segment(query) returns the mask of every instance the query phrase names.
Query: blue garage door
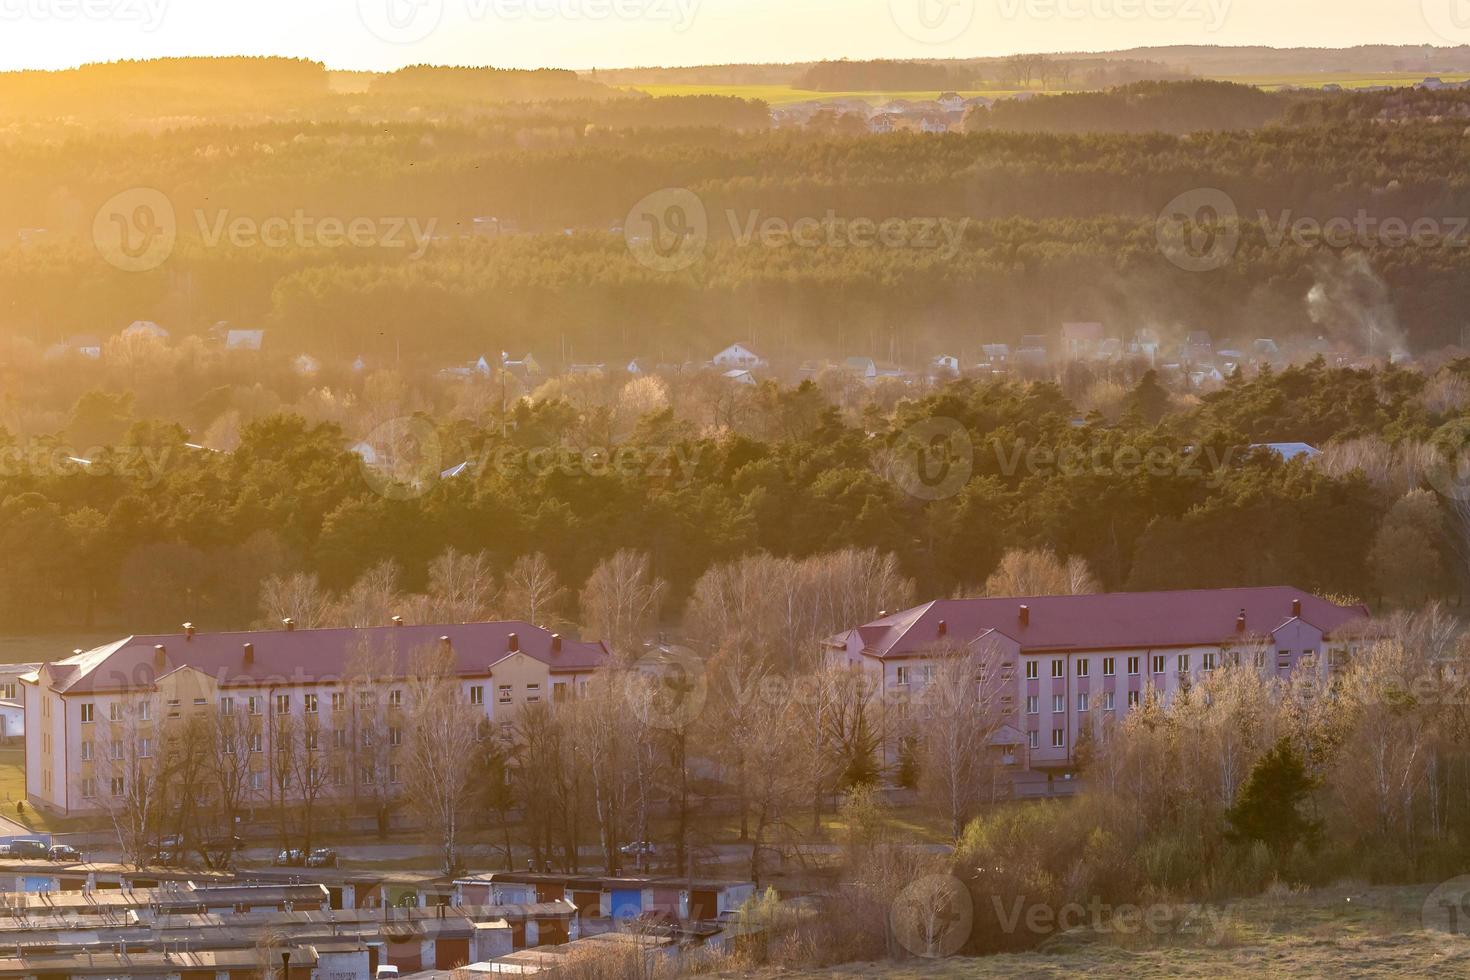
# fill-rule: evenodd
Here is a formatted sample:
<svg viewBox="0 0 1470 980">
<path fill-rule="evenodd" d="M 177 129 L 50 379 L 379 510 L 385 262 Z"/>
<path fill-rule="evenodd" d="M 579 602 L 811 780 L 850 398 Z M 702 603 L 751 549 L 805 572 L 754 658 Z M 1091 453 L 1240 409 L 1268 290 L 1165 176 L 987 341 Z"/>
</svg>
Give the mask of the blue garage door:
<svg viewBox="0 0 1470 980">
<path fill-rule="evenodd" d="M 611 914 L 614 919 L 634 918 L 642 912 L 642 891 L 637 889 L 616 889 L 612 891 Z"/>
</svg>

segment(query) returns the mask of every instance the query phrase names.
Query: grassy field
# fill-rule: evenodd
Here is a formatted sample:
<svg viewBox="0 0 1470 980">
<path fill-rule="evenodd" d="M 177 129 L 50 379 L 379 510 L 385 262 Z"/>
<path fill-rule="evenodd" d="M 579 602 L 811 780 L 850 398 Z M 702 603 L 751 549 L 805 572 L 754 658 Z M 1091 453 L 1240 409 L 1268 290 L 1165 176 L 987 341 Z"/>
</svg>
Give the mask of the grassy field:
<svg viewBox="0 0 1470 980">
<path fill-rule="evenodd" d="M 1420 916 L 1432 886 L 1375 888 L 1343 886 L 1308 892 L 1286 891 L 1230 904 L 1223 910 L 1222 929 L 1199 937 L 1178 935 L 1116 937 L 1082 927 L 1051 938 L 1036 952 L 985 957 L 852 965 L 816 971 L 782 972 L 783 980 L 836 980 L 883 977 L 904 980 L 990 980 L 996 978 L 1126 977 L 1132 980 L 1250 976 L 1286 978 L 1460 977 L 1470 975 L 1470 936 L 1458 935 L 1426 928 Z"/>
<path fill-rule="evenodd" d="M 938 91 L 877 91 L 817 92 L 794 88 L 788 85 L 718 85 L 672 84 L 668 85 L 634 85 L 622 87 L 643 91 L 655 96 L 717 95 L 763 100 L 774 107 L 797 102 L 843 98 L 860 98 L 874 104 L 894 99 L 925 100 L 937 98 Z M 1273 91 L 1287 85 L 1305 88 L 1320 88 L 1328 84 L 1337 84 L 1349 89 L 1382 85 L 1411 86 L 1426 78 L 1425 73 L 1308 73 L 1285 75 L 1220 76 L 1220 80 L 1249 84 Z M 1002 98 L 1017 94 L 1018 89 L 988 88 L 961 92 L 966 97 Z M 1470 77 L 1464 74 L 1439 75 L 1445 82 L 1462 81 Z M 1040 89 L 1034 87 L 1028 91 L 1040 93 Z M 1051 90 L 1051 95 L 1062 90 Z"/>
</svg>

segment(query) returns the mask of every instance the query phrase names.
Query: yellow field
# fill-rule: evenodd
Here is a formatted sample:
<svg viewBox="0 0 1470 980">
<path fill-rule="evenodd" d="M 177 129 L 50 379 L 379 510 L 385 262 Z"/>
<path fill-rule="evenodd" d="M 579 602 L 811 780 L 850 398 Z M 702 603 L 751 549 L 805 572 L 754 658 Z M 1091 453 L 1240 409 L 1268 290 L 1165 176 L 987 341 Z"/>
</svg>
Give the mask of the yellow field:
<svg viewBox="0 0 1470 980">
<path fill-rule="evenodd" d="M 655 84 L 620 86 L 625 89 L 642 91 L 654 96 L 718 95 L 761 100 L 773 106 L 806 101 L 821 101 L 842 98 L 859 98 L 874 104 L 894 99 L 929 100 L 938 97 L 939 91 L 874 91 L 820 92 L 794 88 L 788 85 L 743 85 Z M 1427 77 L 1426 73 L 1318 73 L 1286 75 L 1218 76 L 1218 80 L 1254 85 L 1271 91 L 1288 85 L 1305 88 L 1319 88 L 1328 84 L 1336 84 L 1349 89 L 1383 85 L 1412 86 Z M 966 97 L 1002 98 L 1014 95 L 1023 90 L 1011 88 L 988 88 L 959 92 Z M 1448 74 L 1437 76 L 1448 82 L 1470 79 L 1470 74 Z M 1037 94 L 1054 94 L 1067 90 L 1053 89 L 1044 92 L 1036 86 L 1027 90 Z"/>
</svg>

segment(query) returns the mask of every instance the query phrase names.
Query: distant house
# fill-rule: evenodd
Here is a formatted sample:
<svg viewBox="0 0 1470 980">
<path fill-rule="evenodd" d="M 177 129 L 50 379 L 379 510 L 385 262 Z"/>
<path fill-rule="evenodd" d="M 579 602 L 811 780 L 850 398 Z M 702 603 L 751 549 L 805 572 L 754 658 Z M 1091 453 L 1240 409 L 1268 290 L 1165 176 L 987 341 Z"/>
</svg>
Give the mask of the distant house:
<svg viewBox="0 0 1470 980">
<path fill-rule="evenodd" d="M 1321 456 L 1321 451 L 1307 443 L 1298 442 L 1254 444 L 1249 447 L 1253 449 L 1266 449 L 1281 457 L 1285 461 L 1289 461 L 1302 457 L 1309 460 Z"/>
<path fill-rule="evenodd" d="M 321 365 L 318 359 L 312 355 L 303 353 L 295 358 L 292 363 L 293 372 L 302 377 L 313 377 L 320 372 Z"/>
<path fill-rule="evenodd" d="M 1070 360 L 1089 359 L 1095 356 L 1104 339 L 1104 325 L 1098 322 L 1069 322 L 1062 325 L 1062 335 L 1063 356 Z"/>
<path fill-rule="evenodd" d="M 734 343 L 714 356 L 711 362 L 717 367 L 732 369 L 752 370 L 767 367 L 767 362 L 752 350 L 741 343 Z"/>
<path fill-rule="evenodd" d="M 1006 370 L 1009 365 L 1011 354 L 1008 344 L 985 344 L 981 346 L 982 356 L 981 367 L 988 368 L 994 373 Z"/>
<path fill-rule="evenodd" d="M 872 117 L 868 122 L 868 127 L 870 132 L 876 134 L 886 134 L 894 132 L 895 128 L 895 117 L 891 114 L 884 113 Z"/>
<path fill-rule="evenodd" d="M 940 106 L 947 110 L 959 110 L 964 108 L 966 104 L 966 100 L 962 96 L 955 92 L 945 92 L 940 95 L 937 100 Z"/>
<path fill-rule="evenodd" d="M 961 370 L 959 358 L 951 355 L 938 355 L 931 362 L 931 374 L 937 377 L 958 376 Z"/>
<path fill-rule="evenodd" d="M 566 373 L 570 375 L 603 376 L 606 372 L 606 365 L 599 363 L 585 363 L 583 364 L 572 364 L 567 366 Z"/>
<path fill-rule="evenodd" d="M 1259 338 L 1254 341 L 1252 345 L 1252 351 L 1256 356 L 1273 360 L 1279 358 L 1281 353 L 1278 345 L 1274 339 L 1266 338 Z"/>
<path fill-rule="evenodd" d="M 260 351 L 262 347 L 264 331 L 259 329 L 231 329 L 226 333 L 225 346 L 227 350 L 250 351 Z"/>
<path fill-rule="evenodd" d="M 1437 90 L 1447 87 L 1441 78 L 1437 77 L 1427 77 L 1416 87 L 1431 90 Z"/>
<path fill-rule="evenodd" d="M 1213 356 L 1214 350 L 1211 335 L 1206 331 L 1192 331 L 1187 334 L 1184 342 L 1182 354 L 1185 360 L 1194 361 L 1209 361 Z"/>
<path fill-rule="evenodd" d="M 501 352 L 501 369 L 528 386 L 536 382 L 543 374 L 541 367 L 532 354 L 528 353 L 519 359 L 511 359 L 507 352 Z"/>
<path fill-rule="evenodd" d="M 1045 339 L 1039 335 L 1027 335 L 1022 337 L 1016 351 L 1017 358 L 1024 364 L 1031 366 L 1040 366 L 1046 364 L 1048 357 L 1048 351 Z"/>
<path fill-rule="evenodd" d="M 920 131 L 929 134 L 939 134 L 951 132 L 951 121 L 947 116 L 932 114 L 922 116 L 919 126 Z"/>
<path fill-rule="evenodd" d="M 725 372 L 723 376 L 727 379 L 737 384 L 753 386 L 757 384 L 756 380 L 750 371 L 741 369 L 733 369 Z"/>
<path fill-rule="evenodd" d="M 63 345 L 65 350 L 93 360 L 99 360 L 102 355 L 102 340 L 94 334 L 72 336 Z"/>
<path fill-rule="evenodd" d="M 170 335 L 166 329 L 154 322 L 140 320 L 135 321 L 123 330 L 120 335 L 124 338 L 139 337 L 146 337 L 162 341 L 168 340 Z"/>
<path fill-rule="evenodd" d="M 866 380 L 875 379 L 878 375 L 878 368 L 874 359 L 866 357 L 847 357 L 844 362 L 843 367 L 846 372 Z"/>
<path fill-rule="evenodd" d="M 652 365 L 642 358 L 636 358 L 628 363 L 626 370 L 630 375 L 641 376 L 652 373 Z"/>
<path fill-rule="evenodd" d="M 1161 345 L 1160 338 L 1155 330 L 1144 327 L 1135 332 L 1133 341 L 1129 345 L 1128 354 L 1146 358 L 1151 364 L 1155 362 Z"/>
</svg>

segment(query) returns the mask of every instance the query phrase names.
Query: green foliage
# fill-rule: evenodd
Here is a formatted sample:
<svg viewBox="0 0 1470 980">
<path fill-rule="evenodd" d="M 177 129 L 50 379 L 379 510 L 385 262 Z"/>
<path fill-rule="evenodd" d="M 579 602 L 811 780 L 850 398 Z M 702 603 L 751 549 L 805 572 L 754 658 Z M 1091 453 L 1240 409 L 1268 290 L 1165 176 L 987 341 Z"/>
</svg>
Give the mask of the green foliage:
<svg viewBox="0 0 1470 980">
<path fill-rule="evenodd" d="M 1283 738 L 1256 762 L 1235 804 L 1226 813 L 1230 826 L 1229 836 L 1236 840 L 1257 841 L 1265 843 L 1279 869 L 1298 845 L 1314 848 L 1321 836 L 1321 823 L 1302 812 L 1317 782 L 1308 772 L 1304 762 L 1289 738 Z"/>
</svg>

